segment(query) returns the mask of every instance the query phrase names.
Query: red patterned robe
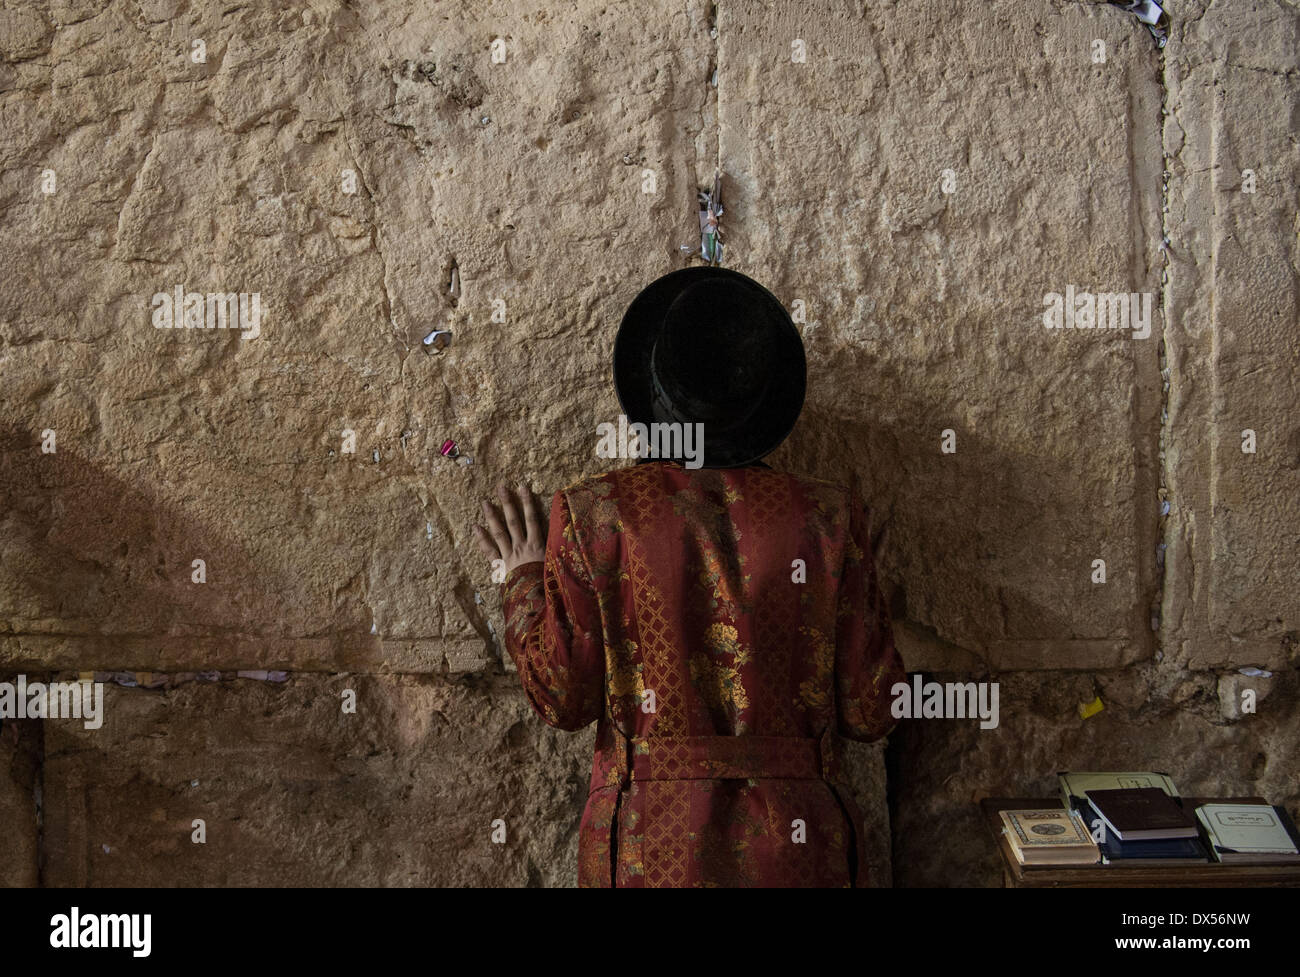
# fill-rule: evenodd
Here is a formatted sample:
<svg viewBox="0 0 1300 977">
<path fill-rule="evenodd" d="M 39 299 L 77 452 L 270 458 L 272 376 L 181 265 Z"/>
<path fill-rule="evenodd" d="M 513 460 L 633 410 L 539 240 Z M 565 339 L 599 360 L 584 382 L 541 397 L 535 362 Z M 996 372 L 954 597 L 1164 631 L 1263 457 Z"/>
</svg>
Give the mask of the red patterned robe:
<svg viewBox="0 0 1300 977">
<path fill-rule="evenodd" d="M 846 489 L 829 482 L 760 468 L 688 470 L 669 462 L 650 462 L 584 479 L 553 497 L 546 560 L 514 567 L 503 582 L 507 648 L 534 709 L 548 724 L 571 731 L 598 722 L 590 791 L 580 826 L 580 886 L 840 886 L 865 884 L 863 822 L 840 776 L 841 736 L 870 742 L 891 730 L 890 688 L 905 679 L 874 572 L 863 506 Z"/>
</svg>

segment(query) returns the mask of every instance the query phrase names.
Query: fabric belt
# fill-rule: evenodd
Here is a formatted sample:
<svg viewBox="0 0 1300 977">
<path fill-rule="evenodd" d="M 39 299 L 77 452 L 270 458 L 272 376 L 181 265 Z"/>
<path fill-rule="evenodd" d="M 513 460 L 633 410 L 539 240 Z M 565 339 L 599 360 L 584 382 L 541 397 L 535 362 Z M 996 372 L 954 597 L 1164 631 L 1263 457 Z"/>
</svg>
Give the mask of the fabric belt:
<svg viewBox="0 0 1300 977">
<path fill-rule="evenodd" d="M 771 779 L 784 780 L 820 780 L 826 783 L 849 824 L 850 884 L 855 884 L 858 872 L 858 827 L 853 808 L 848 805 L 842 792 L 840 758 L 842 743 L 832 725 L 818 737 L 700 736 L 630 738 L 611 725 L 612 740 L 595 752 L 591 792 L 618 788 L 611 801 L 608 850 L 609 884 L 617 887 L 618 833 L 624 794 L 632 782 Z"/>
<path fill-rule="evenodd" d="M 614 743 L 606 755 L 611 762 L 613 778 L 621 788 L 635 781 L 758 779 L 835 779 L 839 743 L 830 729 L 822 737 L 701 736 L 629 738 L 614 728 Z M 612 785 L 608 778 L 592 784 L 593 790 Z M 599 750 L 596 764 L 601 762 Z"/>
<path fill-rule="evenodd" d="M 634 745 L 630 779 L 636 781 L 723 779 L 821 779 L 822 767 L 818 740 L 806 738 L 736 736 L 689 736 L 683 737 L 648 738 Z"/>
</svg>

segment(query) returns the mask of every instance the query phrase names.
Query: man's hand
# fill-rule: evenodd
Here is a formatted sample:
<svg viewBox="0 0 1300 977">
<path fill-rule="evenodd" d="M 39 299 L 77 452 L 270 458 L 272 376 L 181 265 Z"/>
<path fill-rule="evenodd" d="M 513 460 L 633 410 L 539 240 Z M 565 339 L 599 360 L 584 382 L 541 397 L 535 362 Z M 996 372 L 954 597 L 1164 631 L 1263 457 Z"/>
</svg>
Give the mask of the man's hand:
<svg viewBox="0 0 1300 977">
<path fill-rule="evenodd" d="M 501 582 L 510 571 L 522 564 L 545 560 L 547 525 L 539 503 L 530 490 L 521 482 L 516 486 L 519 502 L 503 480 L 496 489 L 504 511 L 504 525 L 501 515 L 490 502 L 484 501 L 481 506 L 489 529 L 476 525 L 473 530 L 480 549 L 496 568 L 499 559 L 505 568 L 499 579 L 494 575 L 495 582 Z"/>
</svg>

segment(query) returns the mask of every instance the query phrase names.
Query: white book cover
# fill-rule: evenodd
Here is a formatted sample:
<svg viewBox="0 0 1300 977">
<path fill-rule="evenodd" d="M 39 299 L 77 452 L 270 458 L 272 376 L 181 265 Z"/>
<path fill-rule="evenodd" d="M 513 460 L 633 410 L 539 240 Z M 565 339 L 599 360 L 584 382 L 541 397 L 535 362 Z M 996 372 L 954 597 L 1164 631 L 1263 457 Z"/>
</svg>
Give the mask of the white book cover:
<svg viewBox="0 0 1300 977">
<path fill-rule="evenodd" d="M 1064 791 L 1072 796 L 1083 798 L 1088 790 L 1146 788 L 1159 788 L 1172 797 L 1179 797 L 1171 778 L 1166 774 L 1154 772 L 1069 772 L 1059 774 L 1059 779 Z"/>
<path fill-rule="evenodd" d="M 1222 849 L 1235 852 L 1269 854 L 1296 853 L 1297 849 L 1285 827 L 1272 807 L 1265 805 L 1243 804 L 1207 804 L 1197 808 L 1197 815 L 1206 827 L 1213 844 Z"/>
</svg>

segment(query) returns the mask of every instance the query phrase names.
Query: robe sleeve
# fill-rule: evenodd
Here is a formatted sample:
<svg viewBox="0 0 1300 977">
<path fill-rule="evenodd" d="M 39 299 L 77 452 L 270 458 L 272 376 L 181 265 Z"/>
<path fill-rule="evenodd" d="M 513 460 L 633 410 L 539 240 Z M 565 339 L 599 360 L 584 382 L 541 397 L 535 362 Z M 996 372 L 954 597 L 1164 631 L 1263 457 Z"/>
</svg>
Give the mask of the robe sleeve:
<svg viewBox="0 0 1300 977">
<path fill-rule="evenodd" d="M 502 586 L 506 625 L 505 646 L 517 668 L 521 683 L 533 708 L 547 724 L 565 730 L 578 730 L 601 717 L 604 698 L 604 642 L 599 609 L 589 570 L 578 544 L 568 503 L 563 492 L 557 492 L 551 504 L 546 560 L 519 565 L 508 573 Z"/>
<path fill-rule="evenodd" d="M 839 583 L 835 672 L 837 695 L 837 718 L 841 735 L 857 741 L 869 742 L 885 736 L 896 723 L 891 711 L 893 685 L 907 681 L 901 659 L 895 647 L 889 614 L 879 587 L 874 566 L 868 522 L 857 494 L 853 491 L 850 498 L 849 534 L 846 543 L 843 569 Z"/>
</svg>

